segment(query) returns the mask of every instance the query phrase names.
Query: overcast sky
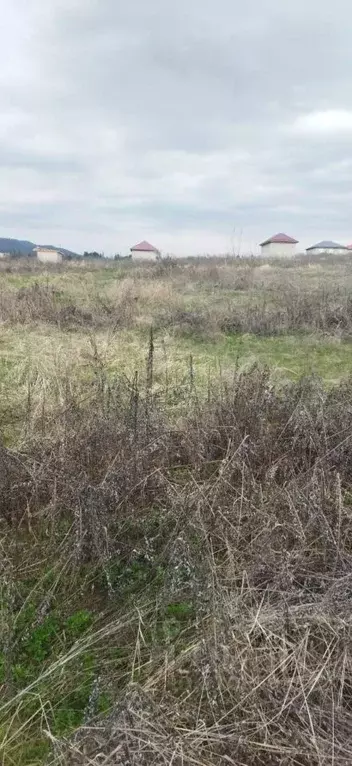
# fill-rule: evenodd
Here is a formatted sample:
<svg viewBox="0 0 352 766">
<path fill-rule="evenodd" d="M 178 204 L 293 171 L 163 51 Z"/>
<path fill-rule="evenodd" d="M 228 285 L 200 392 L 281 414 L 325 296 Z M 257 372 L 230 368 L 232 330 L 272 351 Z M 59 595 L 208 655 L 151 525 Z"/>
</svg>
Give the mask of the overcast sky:
<svg viewBox="0 0 352 766">
<path fill-rule="evenodd" d="M 132 0 L 12 0 L 12 6 L 3 0 L 0 82 L 0 236 L 13 236 L 80 250 L 97 248 L 108 254 L 127 251 L 137 241 L 146 238 L 165 252 L 180 254 L 256 249 L 259 242 L 280 230 L 298 238 L 302 247 L 323 238 L 352 243 L 352 0 Z"/>
</svg>

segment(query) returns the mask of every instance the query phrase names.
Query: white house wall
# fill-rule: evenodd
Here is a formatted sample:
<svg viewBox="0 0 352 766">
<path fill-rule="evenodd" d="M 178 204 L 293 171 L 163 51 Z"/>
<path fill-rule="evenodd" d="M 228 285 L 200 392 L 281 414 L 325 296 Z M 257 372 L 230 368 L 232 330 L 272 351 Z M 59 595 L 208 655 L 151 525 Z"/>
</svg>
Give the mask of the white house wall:
<svg viewBox="0 0 352 766">
<path fill-rule="evenodd" d="M 132 259 L 138 261 L 155 261 L 158 259 L 158 255 L 156 253 L 148 251 L 133 251 L 132 254 Z"/>
<path fill-rule="evenodd" d="M 291 257 L 295 255 L 296 251 L 296 244 L 292 243 L 281 243 L 273 242 L 266 245 L 261 246 L 261 252 L 262 256 L 267 257 Z"/>
<path fill-rule="evenodd" d="M 61 263 L 62 261 L 62 254 L 55 251 L 46 250 L 48 251 L 37 251 L 37 257 L 40 262 L 45 263 L 50 263 L 54 264 Z"/>
<path fill-rule="evenodd" d="M 346 248 L 314 248 L 306 251 L 307 255 L 344 255 L 349 253 L 350 251 Z"/>
</svg>

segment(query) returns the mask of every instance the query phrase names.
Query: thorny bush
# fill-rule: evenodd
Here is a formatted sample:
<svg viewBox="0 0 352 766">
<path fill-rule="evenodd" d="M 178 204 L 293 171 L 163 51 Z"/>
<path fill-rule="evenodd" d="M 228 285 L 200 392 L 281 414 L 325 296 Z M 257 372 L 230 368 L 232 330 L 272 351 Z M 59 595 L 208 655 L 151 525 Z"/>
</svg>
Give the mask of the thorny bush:
<svg viewBox="0 0 352 766">
<path fill-rule="evenodd" d="M 89 408 L 76 402 L 57 419 L 55 436 L 29 444 L 20 454 L 1 450 L 2 530 L 9 541 L 16 533 L 16 545 L 7 548 L 14 577 L 20 550 L 44 532 L 46 549 L 60 549 L 74 571 L 87 571 L 87 565 L 100 572 L 99 587 L 110 599 L 109 609 L 121 613 L 132 605 L 122 598 L 127 589 L 140 614 L 139 651 L 143 653 L 137 687 L 129 684 L 129 673 L 113 688 L 111 660 L 100 668 L 100 682 L 107 685 L 114 698 L 110 714 L 90 720 L 69 739 L 53 741 L 51 764 L 170 764 L 307 766 L 352 763 L 352 680 L 352 382 L 348 381 L 328 393 L 315 378 L 274 390 L 266 371 L 255 368 L 237 377 L 232 386 L 220 382 L 209 388 L 207 402 L 194 401 L 186 418 L 173 420 L 149 391 L 109 392 L 109 399 L 91 401 Z M 154 628 L 143 605 L 145 597 L 154 600 L 163 628 Z M 130 659 L 135 667 L 136 649 Z M 10 686 L 2 692 L 10 698 Z"/>
</svg>

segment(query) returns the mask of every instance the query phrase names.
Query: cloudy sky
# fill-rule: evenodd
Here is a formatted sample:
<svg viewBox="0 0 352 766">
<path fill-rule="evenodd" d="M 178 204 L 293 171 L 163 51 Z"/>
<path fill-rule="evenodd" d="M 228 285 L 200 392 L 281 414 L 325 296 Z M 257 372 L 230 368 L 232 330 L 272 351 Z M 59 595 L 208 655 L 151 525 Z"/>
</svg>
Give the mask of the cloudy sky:
<svg viewBox="0 0 352 766">
<path fill-rule="evenodd" d="M 259 241 L 280 230 L 299 238 L 302 247 L 324 238 L 352 242 L 352 0 L 106 0 L 12 0 L 12 6 L 2 0 L 2 50 L 0 74 L 0 236 L 14 236 L 76 249 L 99 249 L 108 254 L 125 251 L 138 240 L 146 238 L 166 252 L 177 254 L 256 250 Z"/>
</svg>

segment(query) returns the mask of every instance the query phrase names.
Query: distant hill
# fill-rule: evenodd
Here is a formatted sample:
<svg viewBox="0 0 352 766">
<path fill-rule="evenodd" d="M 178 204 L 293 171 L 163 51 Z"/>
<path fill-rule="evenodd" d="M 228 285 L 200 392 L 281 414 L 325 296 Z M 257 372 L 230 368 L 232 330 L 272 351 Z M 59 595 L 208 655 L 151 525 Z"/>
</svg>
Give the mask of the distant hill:
<svg viewBox="0 0 352 766">
<path fill-rule="evenodd" d="M 36 245 L 32 242 L 14 239 L 6 238 L 0 238 L 0 252 L 4 253 L 11 253 L 15 254 L 19 253 L 22 255 L 27 255 L 31 254 Z"/>
<path fill-rule="evenodd" d="M 9 253 L 15 255 L 24 255 L 22 256 L 34 255 L 33 250 L 38 245 L 34 243 L 29 241 L 7 238 L 0 238 L 0 253 Z M 43 245 L 51 249 L 60 249 L 61 252 L 68 256 L 77 256 L 77 254 L 73 252 L 63 248 L 56 248 L 51 245 Z"/>
</svg>

